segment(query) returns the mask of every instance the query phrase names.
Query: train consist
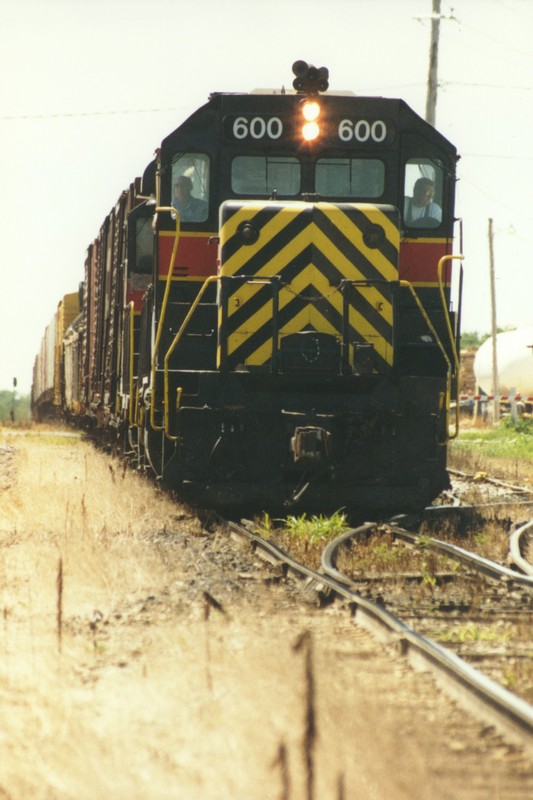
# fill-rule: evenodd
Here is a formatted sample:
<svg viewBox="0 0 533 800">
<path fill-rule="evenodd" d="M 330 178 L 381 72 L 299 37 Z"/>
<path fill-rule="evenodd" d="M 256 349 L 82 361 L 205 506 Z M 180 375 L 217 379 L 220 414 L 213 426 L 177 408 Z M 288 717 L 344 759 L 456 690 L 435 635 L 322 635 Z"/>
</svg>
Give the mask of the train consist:
<svg viewBox="0 0 533 800">
<path fill-rule="evenodd" d="M 215 94 L 162 142 L 154 160 L 119 198 L 87 252 L 78 316 L 64 327 L 66 297 L 57 310 L 54 337 L 46 336 L 36 361 L 32 401 L 36 417 L 55 409 L 123 450 L 138 468 L 149 470 L 191 503 L 226 509 L 297 509 L 323 513 L 341 508 L 391 510 L 420 508 L 448 485 L 446 465 L 450 404 L 457 385 L 461 266 L 453 252 L 456 148 L 400 100 L 328 92 L 328 70 L 295 62 L 293 90 Z M 43 375 L 53 348 L 54 392 Z"/>
</svg>

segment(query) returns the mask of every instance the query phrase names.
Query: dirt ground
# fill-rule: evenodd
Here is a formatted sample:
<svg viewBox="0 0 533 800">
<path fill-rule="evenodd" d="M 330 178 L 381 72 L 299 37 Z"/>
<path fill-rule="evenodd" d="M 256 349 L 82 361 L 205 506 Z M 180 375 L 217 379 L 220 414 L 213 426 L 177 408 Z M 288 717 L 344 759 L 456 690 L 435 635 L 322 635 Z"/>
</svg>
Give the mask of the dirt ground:
<svg viewBox="0 0 533 800">
<path fill-rule="evenodd" d="M 373 639 L 340 604 L 320 610 L 303 585 L 284 580 L 229 537 L 202 526 L 196 516 L 77 437 L 42 431 L 18 432 L 6 429 L 0 436 L 0 798 L 51 800 L 182 800 L 279 800 L 525 800 L 533 795 L 533 764 L 520 749 L 458 707 L 436 688 L 430 675 L 413 671 L 394 651 Z"/>
</svg>

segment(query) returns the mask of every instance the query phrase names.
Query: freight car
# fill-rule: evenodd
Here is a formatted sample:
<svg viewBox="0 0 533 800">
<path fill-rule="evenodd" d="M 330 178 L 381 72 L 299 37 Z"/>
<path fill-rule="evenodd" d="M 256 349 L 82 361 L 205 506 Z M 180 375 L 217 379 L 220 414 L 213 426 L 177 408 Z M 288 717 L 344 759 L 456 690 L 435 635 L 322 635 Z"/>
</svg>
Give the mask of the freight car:
<svg viewBox="0 0 533 800">
<path fill-rule="evenodd" d="M 61 417 L 63 409 L 63 401 L 65 390 L 64 361 L 64 338 L 73 321 L 79 314 L 79 292 L 66 294 L 61 300 L 42 338 L 39 353 L 34 360 L 31 396 L 31 402 L 32 416 L 38 420 Z"/>
<path fill-rule="evenodd" d="M 292 90 L 216 93 L 163 141 L 143 175 L 122 193 L 87 252 L 81 317 L 64 338 L 63 351 L 70 383 L 61 402 L 69 413 L 126 452 L 137 467 L 151 471 L 189 502 L 222 508 L 291 509 L 325 512 L 339 508 L 396 510 L 422 507 L 448 485 L 446 465 L 450 401 L 457 384 L 461 267 L 453 250 L 456 148 L 402 101 L 328 91 L 328 70 L 297 61 Z"/>
</svg>

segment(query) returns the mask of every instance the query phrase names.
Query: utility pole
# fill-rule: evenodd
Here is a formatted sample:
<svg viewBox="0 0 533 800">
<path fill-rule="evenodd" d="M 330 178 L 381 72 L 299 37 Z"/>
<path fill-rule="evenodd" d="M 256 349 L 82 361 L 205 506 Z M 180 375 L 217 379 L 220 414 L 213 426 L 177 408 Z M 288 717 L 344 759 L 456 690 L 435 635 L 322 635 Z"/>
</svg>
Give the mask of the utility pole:
<svg viewBox="0 0 533 800">
<path fill-rule="evenodd" d="M 15 376 L 13 380 L 12 405 L 10 415 L 11 422 L 15 422 L 15 401 L 16 395 L 17 379 Z"/>
<path fill-rule="evenodd" d="M 499 420 L 499 386 L 497 356 L 497 332 L 496 309 L 496 295 L 495 278 L 494 255 L 493 238 L 494 240 L 493 223 L 493 219 L 489 218 L 488 234 L 489 242 L 489 258 L 490 278 L 491 300 L 491 318 L 492 340 L 492 393 L 494 397 L 493 404 L 493 422 L 496 424 Z"/>
<path fill-rule="evenodd" d="M 429 58 L 429 67 L 425 118 L 427 122 L 433 126 L 436 124 L 436 112 L 438 81 L 438 56 L 439 38 L 441 14 L 440 8 L 441 4 L 441 0 L 432 0 L 431 32 L 431 36 Z"/>
</svg>

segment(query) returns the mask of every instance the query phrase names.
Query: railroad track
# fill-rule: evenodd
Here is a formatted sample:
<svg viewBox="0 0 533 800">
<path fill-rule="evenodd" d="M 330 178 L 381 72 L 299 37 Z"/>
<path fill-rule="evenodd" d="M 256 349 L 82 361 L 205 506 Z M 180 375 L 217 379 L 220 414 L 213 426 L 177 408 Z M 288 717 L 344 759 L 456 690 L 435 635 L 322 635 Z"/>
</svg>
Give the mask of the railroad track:
<svg viewBox="0 0 533 800">
<path fill-rule="evenodd" d="M 506 689 L 447 648 L 425 635 L 414 630 L 409 624 L 383 605 L 383 599 L 374 600 L 362 595 L 360 586 L 348 575 L 336 568 L 340 553 L 355 541 L 367 538 L 377 529 L 376 523 L 370 522 L 345 532 L 327 545 L 323 552 L 320 570 L 312 569 L 296 560 L 276 544 L 262 537 L 254 531 L 254 525 L 248 522 L 228 524 L 233 535 L 245 538 L 262 558 L 276 565 L 282 565 L 284 570 L 307 582 L 308 587 L 316 592 L 320 601 L 324 603 L 339 598 L 346 602 L 359 623 L 371 629 L 378 638 L 389 643 L 393 642 L 415 668 L 430 670 L 449 693 L 483 718 L 486 723 L 494 726 L 511 737 L 514 741 L 533 753 L 533 706 Z M 527 582 L 525 591 L 529 592 L 531 586 Z"/>
<path fill-rule="evenodd" d="M 533 521 L 530 521 L 514 530 L 510 537 L 509 556 L 513 564 L 522 572 L 533 580 Z"/>
<path fill-rule="evenodd" d="M 453 544 L 432 537 L 409 531 L 394 523 L 395 519 L 400 521 L 401 517 L 393 518 L 388 528 L 393 535 L 411 544 L 422 544 L 440 554 L 450 558 L 495 581 L 507 581 L 514 585 L 523 587 L 533 590 L 533 568 L 525 559 L 522 554 L 525 550 L 526 539 L 533 527 L 533 521 L 512 532 L 509 541 L 509 559 L 515 569 L 507 567 Z"/>
</svg>

